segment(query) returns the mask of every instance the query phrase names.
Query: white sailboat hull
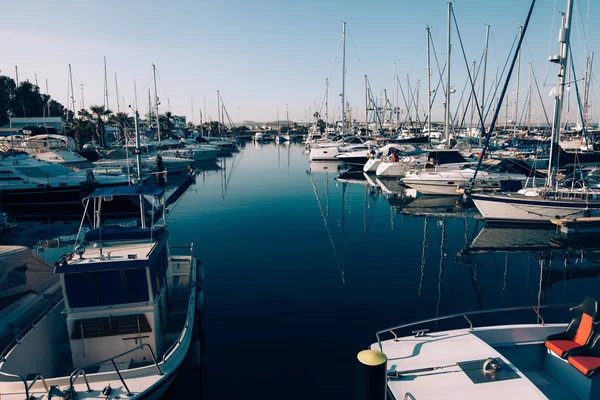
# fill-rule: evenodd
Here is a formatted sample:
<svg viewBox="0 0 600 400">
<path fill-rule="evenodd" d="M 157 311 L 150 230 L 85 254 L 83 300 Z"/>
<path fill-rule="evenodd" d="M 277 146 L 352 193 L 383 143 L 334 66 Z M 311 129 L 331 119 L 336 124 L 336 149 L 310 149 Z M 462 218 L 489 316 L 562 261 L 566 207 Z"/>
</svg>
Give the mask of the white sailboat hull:
<svg viewBox="0 0 600 400">
<path fill-rule="evenodd" d="M 310 149 L 309 160 L 312 161 L 340 161 L 336 157 L 339 153 L 338 147 L 314 147 Z"/>
<path fill-rule="evenodd" d="M 473 201 L 484 219 L 490 222 L 509 223 L 526 223 L 549 224 L 553 218 L 558 218 L 568 217 L 572 218 L 589 216 L 592 217 L 600 217 L 600 202 L 596 201 L 587 203 L 580 200 L 556 200 L 542 199 L 538 197 L 515 196 L 505 195 L 481 194 L 472 195 Z"/>
</svg>

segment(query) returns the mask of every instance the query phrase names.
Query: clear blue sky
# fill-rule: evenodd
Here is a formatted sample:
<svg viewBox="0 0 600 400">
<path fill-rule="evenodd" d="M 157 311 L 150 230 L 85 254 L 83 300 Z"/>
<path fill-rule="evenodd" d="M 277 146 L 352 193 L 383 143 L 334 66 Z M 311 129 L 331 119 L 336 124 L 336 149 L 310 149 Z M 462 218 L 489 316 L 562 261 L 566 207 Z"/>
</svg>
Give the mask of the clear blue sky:
<svg viewBox="0 0 600 400">
<path fill-rule="evenodd" d="M 425 26 L 430 24 L 440 63 L 446 60 L 446 0 L 394 1 L 347 1 L 343 2 L 308 0 L 294 2 L 258 0 L 183 1 L 107 1 L 100 3 L 67 0 L 56 2 L 33 0 L 26 5 L 11 1 L 3 5 L 4 20 L 0 30 L 0 73 L 14 77 L 14 66 L 19 65 L 19 79 L 34 81 L 36 72 L 42 90 L 48 78 L 50 94 L 65 105 L 67 96 L 68 63 L 72 64 L 77 106 L 81 101 L 80 84 L 84 84 L 85 105 L 103 102 L 103 55 L 107 57 L 111 109 L 116 110 L 114 74 L 117 74 L 120 95 L 128 105 L 134 102 L 133 80 L 137 81 L 139 108 L 145 114 L 152 75 L 151 62 L 155 63 L 160 76 L 159 89 L 162 112 L 168 108 L 169 99 L 173 113 L 192 116 L 191 99 L 195 102 L 193 120 L 197 123 L 204 98 L 208 114 L 216 119 L 216 89 L 220 90 L 230 115 L 235 120 L 272 120 L 277 111 L 285 118 L 285 105 L 289 104 L 291 120 L 303 120 L 324 94 L 325 79 L 330 73 L 341 33 L 341 20 L 347 21 L 347 98 L 362 120 L 364 113 L 364 74 L 368 75 L 374 92 L 378 96 L 384 87 L 391 93 L 393 63 L 397 63 L 397 73 L 405 83 L 408 74 L 413 85 L 421 80 L 421 104 L 426 105 L 426 51 Z M 487 83 L 493 81 L 497 64 L 503 64 L 519 23 L 524 23 L 529 4 L 526 0 L 456 0 L 454 6 L 469 61 L 479 60 L 483 49 L 486 23 L 492 25 Z M 556 82 L 556 67 L 547 63 L 548 55 L 558 52 L 557 34 L 560 18 L 558 11 L 566 9 L 566 0 L 538 0 L 528 32 L 522 58 L 521 105 L 526 97 L 528 63 L 532 63 L 540 84 L 547 74 L 547 85 Z M 572 36 L 576 69 L 581 72 L 590 0 L 576 0 Z M 452 101 L 456 104 L 466 80 L 465 66 L 455 31 L 453 35 L 452 83 L 458 89 Z M 330 109 L 339 108 L 341 87 L 341 59 L 337 60 L 330 88 Z M 599 50 L 600 26 L 592 22 L 587 30 L 588 46 L 591 51 Z M 589 21 L 600 20 L 600 4 L 590 4 Z M 440 95 L 434 107 L 434 120 L 442 117 L 442 99 Z M 541 89 L 547 99 L 550 87 Z"/>
</svg>

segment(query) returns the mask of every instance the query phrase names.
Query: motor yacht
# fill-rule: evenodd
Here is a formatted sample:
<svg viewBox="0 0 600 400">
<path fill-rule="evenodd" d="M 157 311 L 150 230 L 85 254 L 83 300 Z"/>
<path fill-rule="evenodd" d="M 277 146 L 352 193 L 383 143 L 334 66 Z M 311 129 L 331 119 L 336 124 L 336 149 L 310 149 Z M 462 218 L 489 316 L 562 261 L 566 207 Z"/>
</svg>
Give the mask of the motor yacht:
<svg viewBox="0 0 600 400">
<path fill-rule="evenodd" d="M 194 360 L 199 361 L 199 320 L 203 302 L 203 268 L 194 255 L 193 245 L 183 247 L 187 254 L 175 255 L 182 249 L 171 245 L 165 219 L 164 191 L 161 187 L 128 186 L 98 189 L 84 200 L 86 208 L 92 210 L 91 229 L 85 234 L 80 233 L 71 252 L 65 254 L 55 263 L 54 272 L 60 280 L 63 299 L 54 303 L 45 314 L 19 333 L 1 354 L 0 372 L 5 378 L 0 383 L 2 399 L 59 398 L 100 399 L 114 398 L 158 399 L 173 382 L 190 351 Z M 107 224 L 102 205 L 119 197 L 131 197 L 141 205 L 139 219 L 122 225 Z M 139 200 L 150 197 L 151 205 Z"/>
</svg>

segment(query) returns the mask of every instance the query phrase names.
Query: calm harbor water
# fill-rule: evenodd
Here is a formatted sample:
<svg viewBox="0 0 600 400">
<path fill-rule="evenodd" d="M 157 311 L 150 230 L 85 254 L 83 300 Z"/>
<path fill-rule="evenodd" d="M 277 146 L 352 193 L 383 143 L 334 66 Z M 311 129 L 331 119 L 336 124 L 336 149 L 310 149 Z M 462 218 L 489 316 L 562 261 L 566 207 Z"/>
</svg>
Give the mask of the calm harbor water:
<svg viewBox="0 0 600 400">
<path fill-rule="evenodd" d="M 518 229 L 487 229 L 481 233 L 483 223 L 474 218 L 474 210 L 454 209 L 453 200 L 421 198 L 403 208 L 390 205 L 403 203 L 362 182 L 339 182 L 334 164 L 310 166 L 302 145 L 248 143 L 241 152 L 221 163 L 224 169 L 202 173 L 172 214 L 170 229 L 175 242 L 193 240 L 206 269 L 205 351 L 202 370 L 205 399 L 260 398 L 325 399 L 354 397 L 356 353 L 375 341 L 375 331 L 398 324 L 461 311 L 536 304 L 577 303 L 586 295 L 599 297 L 600 265 L 595 243 L 549 243 L 555 232 Z M 534 313 L 510 315 L 495 315 L 475 322 L 536 322 Z M 439 327 L 466 326 L 463 319 Z"/>
<path fill-rule="evenodd" d="M 339 181 L 336 164 L 310 164 L 302 144 L 245 144 L 237 154 L 219 161 L 219 167 L 207 166 L 170 214 L 169 225 L 173 245 L 194 242 L 197 255 L 206 267 L 203 357 L 201 369 L 186 369 L 168 397 L 218 399 L 267 399 L 284 397 L 290 399 L 353 399 L 356 353 L 375 341 L 375 331 L 402 323 L 463 311 L 538 304 L 578 303 L 584 295 L 600 297 L 600 241 L 557 241 L 554 231 L 505 228 L 484 228 L 474 209 L 455 207 L 455 199 L 422 197 L 410 202 L 397 195 L 387 194 L 353 174 L 348 181 Z M 535 314 L 496 314 L 472 320 L 476 323 L 536 322 Z M 467 326 L 463 318 L 438 325 L 439 329 Z M 562 315 L 546 313 L 548 321 Z M 47 235 L 58 230 L 50 224 Z"/>
</svg>

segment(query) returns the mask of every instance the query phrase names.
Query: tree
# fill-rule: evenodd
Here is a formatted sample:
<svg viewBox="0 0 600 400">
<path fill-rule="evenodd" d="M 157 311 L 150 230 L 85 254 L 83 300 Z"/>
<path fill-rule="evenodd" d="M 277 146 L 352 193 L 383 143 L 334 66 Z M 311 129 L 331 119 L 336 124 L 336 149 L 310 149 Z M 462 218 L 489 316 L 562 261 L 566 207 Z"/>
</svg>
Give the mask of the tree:
<svg viewBox="0 0 600 400">
<path fill-rule="evenodd" d="M 104 148 L 106 146 L 105 129 L 104 122 L 103 118 L 111 115 L 112 111 L 105 109 L 105 105 L 93 105 L 89 107 L 93 117 L 96 121 L 96 136 L 98 139 L 99 145 Z"/>
<path fill-rule="evenodd" d="M 159 120 L 161 125 L 161 136 L 166 137 L 170 137 L 172 133 L 173 124 L 172 120 L 173 121 L 175 117 L 170 111 L 168 111 L 164 113 L 166 114 L 160 115 L 160 116 Z"/>
<path fill-rule="evenodd" d="M 0 76 L 0 126 L 4 125 L 9 123 L 9 118 L 8 113 L 11 100 L 14 95 L 15 88 L 16 86 L 14 82 L 10 77 L 4 76 Z"/>
<path fill-rule="evenodd" d="M 117 128 L 119 132 L 119 138 L 123 138 L 125 141 L 125 133 L 127 128 L 133 128 L 135 123 L 134 119 L 126 113 L 122 112 L 118 112 L 109 116 L 108 122 Z"/>
<path fill-rule="evenodd" d="M 14 93 L 9 102 L 9 111 L 12 116 L 17 118 L 42 116 L 44 112 L 44 108 L 45 104 L 39 91 L 39 87 L 27 81 L 23 81 L 14 91 Z"/>
<path fill-rule="evenodd" d="M 75 118 L 68 124 L 66 128 L 66 132 L 67 136 L 73 137 L 78 145 L 79 150 L 81 150 L 84 143 L 88 142 L 92 136 L 94 131 L 94 125 L 90 119 L 79 118 Z"/>
</svg>

